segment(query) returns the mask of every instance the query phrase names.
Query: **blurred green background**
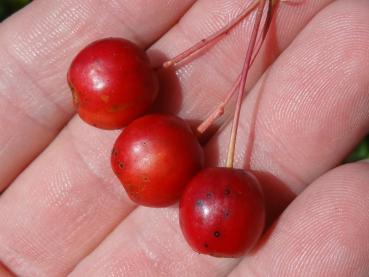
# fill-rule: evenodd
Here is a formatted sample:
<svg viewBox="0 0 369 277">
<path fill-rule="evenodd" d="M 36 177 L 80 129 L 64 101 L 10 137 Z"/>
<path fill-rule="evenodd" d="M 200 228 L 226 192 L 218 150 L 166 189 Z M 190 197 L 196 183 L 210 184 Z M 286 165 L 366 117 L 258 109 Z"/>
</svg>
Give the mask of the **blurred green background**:
<svg viewBox="0 0 369 277">
<path fill-rule="evenodd" d="M 352 162 L 364 159 L 369 159 L 369 134 L 363 141 L 354 151 L 346 160 L 345 162 Z"/>
<path fill-rule="evenodd" d="M 0 21 L 1 21 L 13 13 L 26 5 L 33 0 L 0 0 Z M 345 162 L 352 162 L 364 159 L 369 159 L 369 134 L 363 141 L 355 150 L 350 156 L 346 158 Z"/>
<path fill-rule="evenodd" d="M 14 12 L 23 7 L 30 2 L 32 1 L 30 0 L 0 0 L 0 21 L 4 20 L 7 17 Z"/>
</svg>

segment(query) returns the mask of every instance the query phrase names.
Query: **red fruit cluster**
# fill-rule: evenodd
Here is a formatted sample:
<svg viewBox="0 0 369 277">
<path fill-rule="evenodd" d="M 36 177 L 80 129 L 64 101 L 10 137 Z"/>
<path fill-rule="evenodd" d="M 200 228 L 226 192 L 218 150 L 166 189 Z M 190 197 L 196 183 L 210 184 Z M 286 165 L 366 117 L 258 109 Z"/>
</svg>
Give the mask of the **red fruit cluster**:
<svg viewBox="0 0 369 277">
<path fill-rule="evenodd" d="M 75 57 L 68 72 L 68 82 L 72 91 L 75 106 L 80 117 L 89 124 L 104 129 L 116 129 L 126 127 L 117 139 L 112 150 L 111 163 L 113 170 L 123 185 L 129 197 L 137 204 L 154 207 L 164 207 L 175 203 L 181 198 L 179 211 L 180 225 L 187 241 L 195 251 L 216 256 L 233 257 L 242 255 L 253 247 L 263 231 L 265 218 L 265 211 L 263 194 L 259 183 L 251 173 L 233 168 L 211 168 L 203 169 L 204 159 L 203 150 L 197 138 L 185 121 L 175 116 L 155 114 L 145 115 L 154 102 L 159 90 L 158 79 L 144 51 L 132 42 L 117 38 L 108 38 L 90 44 Z M 225 28 L 171 60 L 164 63 L 164 67 L 176 64 L 226 33 L 258 5 L 258 18 L 260 19 L 266 0 L 255 0 L 252 6 L 233 21 L 229 27 Z M 244 85 L 254 46 L 251 46 L 246 59 L 243 73 L 235 88 Z M 203 126 L 208 126 L 215 117 L 220 116 L 226 99 Z M 258 28 L 254 28 L 253 40 L 255 45 Z"/>
</svg>

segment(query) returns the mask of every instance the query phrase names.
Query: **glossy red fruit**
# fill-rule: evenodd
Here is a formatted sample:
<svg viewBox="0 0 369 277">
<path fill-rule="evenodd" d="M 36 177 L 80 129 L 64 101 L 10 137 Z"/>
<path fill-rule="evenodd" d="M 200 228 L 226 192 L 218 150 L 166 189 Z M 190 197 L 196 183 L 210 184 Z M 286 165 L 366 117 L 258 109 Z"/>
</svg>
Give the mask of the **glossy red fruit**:
<svg viewBox="0 0 369 277">
<path fill-rule="evenodd" d="M 186 123 L 181 119 L 175 116 L 159 115 L 154 115 L 145 116 L 134 121 L 123 131 L 116 141 L 113 149 L 111 161 L 113 170 L 119 178 L 128 194 L 131 199 L 137 203 L 145 206 L 160 207 L 171 205 L 178 200 L 188 182 L 203 166 L 203 151 L 196 137 Z"/>
<path fill-rule="evenodd" d="M 259 238 L 263 230 L 265 222 L 265 210 L 263 194 L 260 185 L 254 176 L 242 170 L 230 168 L 206 168 L 198 173 L 189 183 L 180 201 L 179 218 L 182 231 L 190 246 L 196 251 L 200 253 L 223 257 L 237 257 L 242 255 L 253 247 Z"/>
<path fill-rule="evenodd" d="M 108 38 L 94 42 L 86 47 L 76 56 L 71 65 L 67 76 L 69 85 L 73 93 L 74 104 L 81 118 L 88 123 L 97 127 L 105 129 L 115 129 L 124 127 L 132 121 L 145 113 L 153 103 L 158 93 L 158 79 L 153 69 L 151 68 L 149 60 L 144 51 L 133 43 L 127 40 L 119 38 Z"/>
</svg>

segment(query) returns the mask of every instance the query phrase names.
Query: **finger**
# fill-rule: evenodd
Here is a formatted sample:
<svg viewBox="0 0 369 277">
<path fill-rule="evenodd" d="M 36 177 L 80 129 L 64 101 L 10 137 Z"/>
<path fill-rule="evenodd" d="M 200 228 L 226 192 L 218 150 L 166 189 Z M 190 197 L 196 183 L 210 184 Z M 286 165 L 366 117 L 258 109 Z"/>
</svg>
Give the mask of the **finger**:
<svg viewBox="0 0 369 277">
<path fill-rule="evenodd" d="M 132 204 L 124 198 L 125 194 L 115 195 L 112 191 L 121 189 L 114 180 L 109 166 L 108 157 L 113 140 L 116 134 L 96 130 L 85 125 L 79 119 L 75 119 L 62 134 L 47 150 L 44 154 L 37 159 L 25 173 L 21 175 L 7 192 L 0 198 L 0 215 L 4 220 L 0 221 L 0 227 L 3 234 L 0 238 L 3 246 L 0 250 L 0 257 L 11 268 L 18 269 L 18 274 L 22 273 L 24 268 L 33 268 L 38 275 L 63 274 L 72 268 L 81 258 L 92 250 L 132 209 Z M 200 11 L 194 12 L 197 18 L 186 17 L 181 24 L 193 28 L 190 22 L 197 19 L 201 27 L 201 19 L 197 17 L 201 12 L 205 12 L 202 19 L 208 20 L 205 14 L 214 13 L 233 14 L 232 9 L 224 10 L 224 2 L 219 2 L 215 6 L 213 1 L 201 1 L 191 9 Z M 307 12 L 303 14 L 309 19 L 321 6 L 316 3 L 309 2 Z M 55 222 L 56 218 L 58 223 L 54 228 L 50 228 L 50 222 Z M 101 157 L 96 157 L 96 148 L 101 153 Z M 40 252 L 44 253 L 42 260 L 37 257 Z M 33 218 L 38 218 L 37 223 L 29 220 Z M 102 176 L 107 179 L 104 184 L 101 180 Z M 102 197 L 104 201 L 92 201 Z M 301 17 L 297 24 L 303 24 Z M 45 175 L 39 175 L 46 168 Z M 47 244 L 39 238 L 46 238 Z M 286 17 L 291 14 L 287 9 Z M 171 44 L 176 44 L 174 39 Z M 68 207 L 67 211 L 62 207 Z M 87 210 L 87 214 L 81 213 Z"/>
<path fill-rule="evenodd" d="M 110 145 L 117 132 L 98 131 L 88 125 L 78 122 L 81 131 L 86 135 L 78 138 L 72 130 L 77 120 L 73 120 L 43 154 L 30 165 L 4 193 L 0 199 L 0 260 L 19 276 L 65 276 L 81 258 L 91 251 L 117 224 L 122 218 L 132 210 L 133 206 L 124 193 L 110 169 L 109 157 L 111 149 L 106 145 Z M 61 145 L 54 149 L 54 144 Z"/>
<path fill-rule="evenodd" d="M 71 277 L 78 276 L 142 276 L 183 276 L 185 271 L 186 276 L 225 276 L 237 262 L 235 259 L 222 259 L 198 254 L 189 248 L 179 230 L 178 221 L 178 212 L 177 207 L 173 207 L 165 209 L 153 209 L 140 207 L 130 214 L 124 222 L 109 235 L 96 250 L 81 262 L 70 275 Z"/>
<path fill-rule="evenodd" d="M 305 186 L 323 173 L 339 164 L 344 158 L 369 130 L 369 96 L 368 92 L 369 80 L 367 73 L 369 69 L 369 58 L 367 51 L 369 44 L 369 25 L 367 19 L 369 5 L 368 1 L 337 1 L 316 16 L 285 52 L 276 61 L 254 89 L 244 103 L 237 146 L 236 164 L 240 167 L 245 166 L 257 171 L 259 177 L 264 185 L 270 210 L 277 215 L 292 200 L 293 196 L 303 190 Z M 208 161 L 221 165 L 225 162 L 230 129 L 230 125 L 207 145 Z M 274 196 L 279 194 L 279 200 Z"/>
<path fill-rule="evenodd" d="M 343 166 L 333 170 L 317 180 L 296 199 L 281 216 L 265 237 L 259 249 L 251 256 L 245 258 L 229 276 L 256 276 L 260 275 L 271 276 L 348 276 L 367 276 L 369 272 L 369 243 L 367 237 L 369 226 L 369 216 L 367 212 L 369 208 L 369 164 L 359 163 Z"/>
<path fill-rule="evenodd" d="M 5 188 L 30 161 L 48 144 L 69 119 L 73 113 L 70 96 L 65 77 L 70 62 L 74 55 L 87 43 L 99 38 L 113 36 L 121 36 L 139 43 L 142 47 L 146 47 L 173 25 L 195 0 L 170 1 L 166 0 L 152 1 L 143 0 L 137 1 L 124 0 L 103 2 L 98 0 L 82 1 L 73 0 L 61 1 L 53 1 L 37 0 L 0 25 L 0 128 L 1 132 L 0 145 L 0 191 Z"/>
</svg>

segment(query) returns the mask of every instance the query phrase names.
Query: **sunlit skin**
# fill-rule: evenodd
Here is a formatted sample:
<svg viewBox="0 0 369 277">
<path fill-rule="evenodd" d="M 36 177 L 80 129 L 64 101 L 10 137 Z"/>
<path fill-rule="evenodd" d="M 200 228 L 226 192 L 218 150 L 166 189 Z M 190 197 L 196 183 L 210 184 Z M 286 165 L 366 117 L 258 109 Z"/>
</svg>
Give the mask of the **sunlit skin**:
<svg viewBox="0 0 369 277">
<path fill-rule="evenodd" d="M 0 262 L 17 276 L 187 276 L 369 276 L 369 246 L 368 241 L 369 215 L 369 164 L 364 162 L 338 166 L 368 131 L 369 33 L 368 11 L 369 3 L 365 0 L 342 0 L 300 1 L 301 5 L 280 4 L 268 40 L 255 63 L 241 114 L 235 166 L 244 167 L 250 134 L 254 133 L 255 142 L 252 146 L 251 166 L 258 171 L 268 203 L 272 203 L 274 217 L 267 216 L 271 224 L 262 240 L 249 254 L 237 259 L 221 259 L 197 254 L 185 242 L 180 230 L 177 208 L 153 209 L 134 205 L 126 196 L 109 164 L 110 154 L 117 133 L 91 128 L 72 115 L 75 109 L 71 104 L 71 94 L 66 88 L 66 73 L 72 59 L 87 44 L 104 36 L 117 35 L 128 38 L 149 51 L 153 65 L 161 64 L 161 58 L 172 57 L 229 21 L 252 1 L 236 0 L 79 1 L 40 1 L 34 2 L 1 24 L 0 123 L 0 188 L 3 192 L 0 197 Z M 207 53 L 177 72 L 178 85 L 165 92 L 182 96 L 180 103 L 171 110 L 196 125 L 215 109 L 237 78 L 254 17 L 251 16 Z M 204 145 L 208 165 L 216 166 L 225 164 L 230 127 L 228 121 L 221 121 L 223 128 Z M 160 103 L 164 108 L 173 107 L 172 99 L 164 98 Z M 253 114 L 257 114 L 255 124 L 249 122 Z M 226 113 L 232 110 L 234 104 L 226 106 Z"/>
<path fill-rule="evenodd" d="M 186 123 L 181 119 L 177 117 L 164 115 L 148 115 L 136 120 L 127 127 L 118 138 L 114 146 L 111 159 L 113 170 L 119 178 L 128 194 L 131 199 L 139 204 L 147 206 L 159 207 L 171 205 L 177 201 L 183 191 L 185 186 L 194 174 L 202 168 L 204 159 L 203 155 L 203 151 L 196 137 Z"/>
<path fill-rule="evenodd" d="M 127 40 L 118 38 L 107 38 L 95 42 L 89 45 L 80 52 L 73 61 L 68 72 L 68 82 L 73 94 L 73 101 L 78 113 L 83 120 L 90 124 L 103 129 L 113 129 L 122 128 L 136 118 L 144 114 L 149 109 L 156 97 L 158 92 L 158 82 L 157 77 L 153 69 L 151 68 L 149 60 L 144 51 L 133 43 Z"/>
<path fill-rule="evenodd" d="M 198 173 L 190 182 L 183 195 L 180 202 L 180 224 L 184 235 L 191 247 L 196 251 L 200 253 L 224 257 L 236 257 L 241 256 L 253 247 L 259 238 L 264 227 L 265 217 L 265 208 L 263 194 L 260 185 L 255 177 L 245 171 L 228 168 L 207 168 Z"/>
</svg>

